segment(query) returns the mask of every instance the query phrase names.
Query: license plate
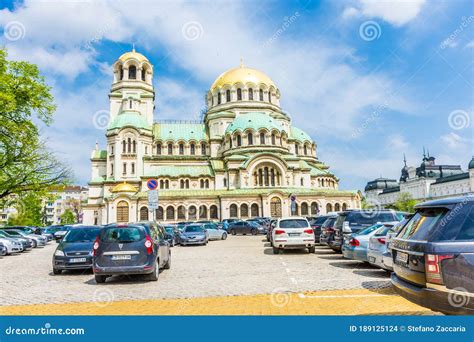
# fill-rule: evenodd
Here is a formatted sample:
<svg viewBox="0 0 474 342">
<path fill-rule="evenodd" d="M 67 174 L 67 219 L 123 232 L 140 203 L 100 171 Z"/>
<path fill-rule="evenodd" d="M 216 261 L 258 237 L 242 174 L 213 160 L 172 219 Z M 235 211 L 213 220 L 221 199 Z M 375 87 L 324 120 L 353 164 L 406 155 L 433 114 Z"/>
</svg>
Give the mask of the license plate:
<svg viewBox="0 0 474 342">
<path fill-rule="evenodd" d="M 290 233 L 287 235 L 292 236 L 298 236 L 301 234 L 299 233 Z"/>
<path fill-rule="evenodd" d="M 374 263 L 375 261 L 375 257 L 370 257 L 368 258 L 370 263 Z"/>
<path fill-rule="evenodd" d="M 79 263 L 86 262 L 86 258 L 72 258 L 68 260 L 70 261 L 68 262 L 73 263 Z"/>
<path fill-rule="evenodd" d="M 396 260 L 402 263 L 406 264 L 408 261 L 408 255 L 407 253 L 399 252 L 397 250 L 396 259 Z"/>
<path fill-rule="evenodd" d="M 114 260 L 129 260 L 131 259 L 131 255 L 113 255 L 111 259 Z"/>
</svg>

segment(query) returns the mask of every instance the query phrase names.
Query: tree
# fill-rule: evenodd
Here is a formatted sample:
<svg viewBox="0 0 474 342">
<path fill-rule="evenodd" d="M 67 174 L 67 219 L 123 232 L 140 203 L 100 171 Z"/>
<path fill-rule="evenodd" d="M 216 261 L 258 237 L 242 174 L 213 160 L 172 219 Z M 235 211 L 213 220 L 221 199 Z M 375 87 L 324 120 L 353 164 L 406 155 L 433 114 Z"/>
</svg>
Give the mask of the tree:
<svg viewBox="0 0 474 342">
<path fill-rule="evenodd" d="M 15 194 L 19 194 L 32 191 L 40 191 L 50 186 L 68 183 L 72 172 L 55 158 L 40 139 L 38 129 L 32 120 L 36 119 L 48 126 L 51 122 L 55 107 L 51 93 L 36 65 L 27 62 L 17 61 L 7 61 L 7 53 L 5 49 L 0 49 L 0 185 L 0 200 Z"/>
<path fill-rule="evenodd" d="M 62 215 L 60 216 L 61 220 L 61 224 L 65 224 L 64 225 L 68 224 L 72 224 L 76 223 L 75 215 L 74 214 L 70 209 L 66 209 Z"/>
<path fill-rule="evenodd" d="M 412 197 L 409 193 L 405 192 L 402 192 L 399 196 L 394 204 L 393 203 L 393 208 L 400 211 L 409 212 L 411 213 L 414 212 L 414 207 L 417 203 L 418 202 L 414 199 Z"/>
<path fill-rule="evenodd" d="M 43 224 L 43 202 L 44 192 L 27 192 L 17 196 L 11 197 L 3 203 L 4 207 L 13 208 L 16 210 L 16 213 L 10 216 L 7 225 L 18 225 L 39 226 Z"/>
</svg>

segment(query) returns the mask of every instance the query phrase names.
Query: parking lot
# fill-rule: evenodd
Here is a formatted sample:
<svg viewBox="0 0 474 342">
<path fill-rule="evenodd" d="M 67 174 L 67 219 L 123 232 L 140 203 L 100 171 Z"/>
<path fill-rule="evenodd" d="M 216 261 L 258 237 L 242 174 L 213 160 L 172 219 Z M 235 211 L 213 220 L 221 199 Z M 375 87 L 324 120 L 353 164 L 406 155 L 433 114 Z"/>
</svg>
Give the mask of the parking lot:
<svg viewBox="0 0 474 342">
<path fill-rule="evenodd" d="M 207 246 L 191 247 L 172 247 L 172 269 L 162 271 L 157 282 L 148 282 L 139 277 L 112 277 L 104 284 L 96 284 L 92 272 L 65 272 L 61 275 L 52 275 L 51 258 L 56 246 L 56 242 L 50 242 L 45 248 L 37 249 L 17 255 L 6 257 L 0 260 L 0 271 L 2 275 L 1 314 L 207 314 L 433 314 L 433 312 L 411 303 L 395 294 L 391 288 L 388 273 L 359 262 L 347 260 L 325 247 L 317 247 L 314 255 L 303 251 L 287 251 L 276 256 L 263 236 L 230 236 L 226 241 L 212 241 Z"/>
</svg>

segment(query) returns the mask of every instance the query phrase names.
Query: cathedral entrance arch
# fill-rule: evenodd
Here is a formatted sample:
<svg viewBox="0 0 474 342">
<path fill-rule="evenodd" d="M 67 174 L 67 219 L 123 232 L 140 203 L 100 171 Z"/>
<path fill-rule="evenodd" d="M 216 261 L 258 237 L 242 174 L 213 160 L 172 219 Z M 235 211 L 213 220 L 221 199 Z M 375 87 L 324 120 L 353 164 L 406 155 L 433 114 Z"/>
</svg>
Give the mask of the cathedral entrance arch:
<svg viewBox="0 0 474 342">
<path fill-rule="evenodd" d="M 281 199 L 278 197 L 273 197 L 270 202 L 270 211 L 271 217 L 281 217 L 282 215 L 282 206 Z"/>
</svg>

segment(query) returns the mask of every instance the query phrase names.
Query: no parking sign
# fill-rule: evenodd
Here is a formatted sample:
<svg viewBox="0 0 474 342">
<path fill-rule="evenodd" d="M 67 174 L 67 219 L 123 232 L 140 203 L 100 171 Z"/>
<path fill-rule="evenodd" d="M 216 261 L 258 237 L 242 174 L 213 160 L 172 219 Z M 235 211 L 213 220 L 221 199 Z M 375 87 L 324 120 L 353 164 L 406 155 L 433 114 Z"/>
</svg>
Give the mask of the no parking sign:
<svg viewBox="0 0 474 342">
<path fill-rule="evenodd" d="M 149 179 L 147 182 L 147 186 L 149 190 L 156 190 L 158 186 L 158 181 L 155 179 Z"/>
</svg>

